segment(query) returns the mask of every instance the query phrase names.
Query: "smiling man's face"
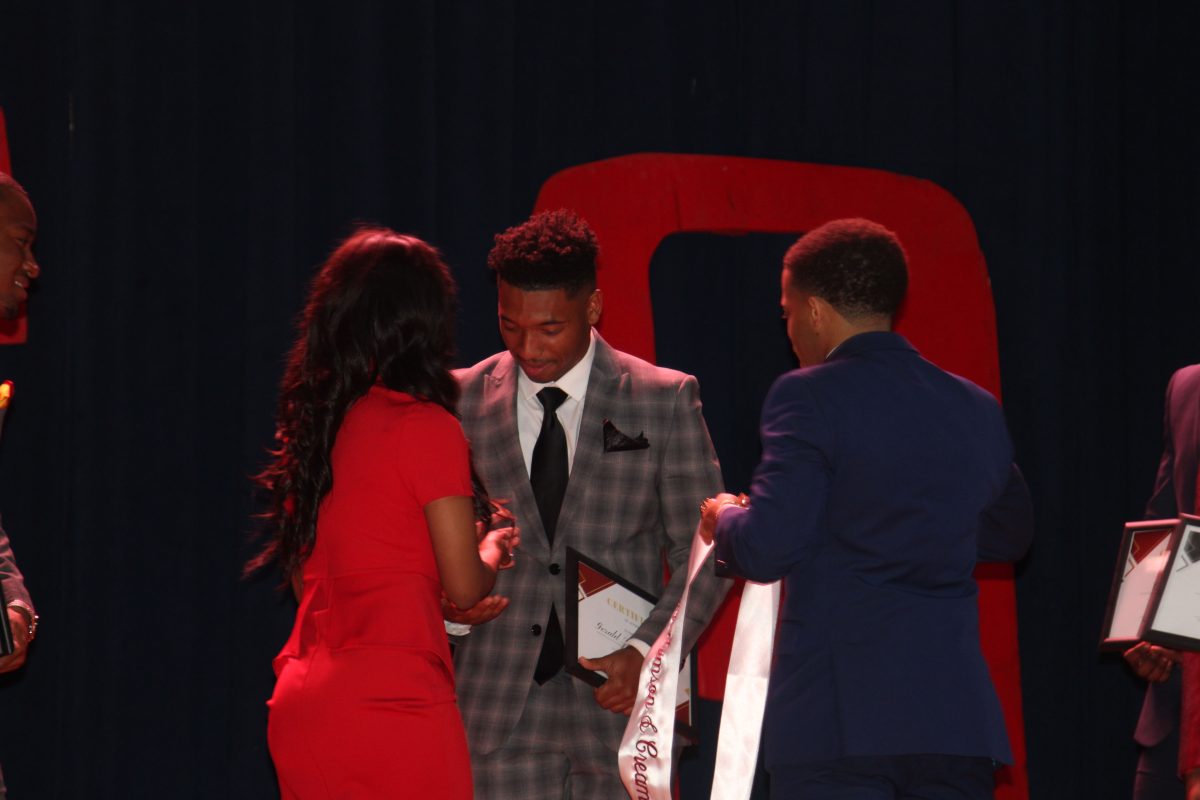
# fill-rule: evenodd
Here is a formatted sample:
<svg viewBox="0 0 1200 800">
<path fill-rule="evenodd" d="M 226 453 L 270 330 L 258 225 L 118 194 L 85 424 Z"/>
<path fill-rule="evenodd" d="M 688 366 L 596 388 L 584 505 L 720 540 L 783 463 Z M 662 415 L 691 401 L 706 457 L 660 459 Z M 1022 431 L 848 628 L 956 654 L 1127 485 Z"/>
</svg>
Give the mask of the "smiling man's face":
<svg viewBox="0 0 1200 800">
<path fill-rule="evenodd" d="M 38 276 L 40 269 L 32 253 L 37 227 L 36 216 L 28 200 L 17 191 L 0 185 L 0 317 L 11 320 L 19 314 L 21 305 L 28 297 L 27 291 L 31 282 Z"/>
</svg>

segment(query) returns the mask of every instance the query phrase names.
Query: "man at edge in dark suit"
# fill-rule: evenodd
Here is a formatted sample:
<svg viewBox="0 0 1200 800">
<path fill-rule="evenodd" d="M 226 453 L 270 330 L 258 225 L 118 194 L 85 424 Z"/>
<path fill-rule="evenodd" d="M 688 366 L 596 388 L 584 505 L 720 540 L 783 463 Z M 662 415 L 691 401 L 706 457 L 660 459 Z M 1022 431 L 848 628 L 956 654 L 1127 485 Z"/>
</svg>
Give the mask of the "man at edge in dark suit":
<svg viewBox="0 0 1200 800">
<path fill-rule="evenodd" d="M 1124 657 L 1136 674 L 1149 682 L 1134 736 L 1140 751 L 1133 796 L 1137 800 L 1200 800 L 1200 656 L 1142 642 L 1127 650 Z M 1200 364 L 1180 368 L 1169 381 L 1166 393 L 1164 419 L 1164 447 L 1153 492 L 1146 509 L 1147 519 L 1175 518 L 1181 513 L 1195 513 L 1197 480 L 1200 475 Z"/>
<path fill-rule="evenodd" d="M 762 459 L 755 473 L 748 508 L 726 493 L 706 502 L 700 535 L 715 539 L 715 557 L 734 573 L 755 581 L 786 580 L 785 599 L 770 680 L 763 733 L 763 750 L 773 798 L 992 798 L 994 763 L 1012 761 L 1001 708 L 980 648 L 974 568 L 978 560 L 1014 560 L 1026 553 L 1032 534 L 1031 506 L 998 402 L 984 390 L 931 364 L 891 328 L 908 286 L 905 255 L 895 235 L 876 223 L 855 219 L 830 222 L 801 237 L 784 258 L 781 299 L 788 335 L 802 367 L 777 379 L 761 412 Z"/>
<path fill-rule="evenodd" d="M 35 212 L 23 188 L 7 174 L 0 172 L 0 318 L 15 319 L 28 296 L 27 289 L 41 271 L 32 252 L 37 225 Z M 21 573 L 16 564 L 7 534 L 0 527 L 0 579 L 7 605 L 6 610 L 14 644 L 13 653 L 0 659 L 0 673 L 12 672 L 25 663 L 29 644 L 36 634 L 38 619 Z M 0 775 L 0 798 L 5 796 L 4 782 Z"/>
</svg>

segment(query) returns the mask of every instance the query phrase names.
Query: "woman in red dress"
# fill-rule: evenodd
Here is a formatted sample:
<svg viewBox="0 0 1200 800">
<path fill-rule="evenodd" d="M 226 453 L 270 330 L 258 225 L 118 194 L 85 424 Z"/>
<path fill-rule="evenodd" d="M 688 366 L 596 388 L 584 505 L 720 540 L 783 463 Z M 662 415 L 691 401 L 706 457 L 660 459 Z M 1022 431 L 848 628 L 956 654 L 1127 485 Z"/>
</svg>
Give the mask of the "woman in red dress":
<svg viewBox="0 0 1200 800">
<path fill-rule="evenodd" d="M 316 275 L 285 373 L 278 412 L 278 449 L 261 479 L 273 499 L 268 518 L 273 538 L 250 569 L 278 560 L 301 600 L 291 636 L 274 663 L 277 681 L 270 705 L 268 739 L 283 798 L 472 798 L 472 785 L 465 735 L 455 702 L 453 671 L 441 613 L 442 594 L 461 608 L 470 607 L 490 591 L 498 568 L 518 541 L 514 527 L 479 535 L 490 504 L 472 477 L 467 444 L 454 412 L 458 386 L 449 372 L 456 287 L 438 253 L 423 241 L 382 229 L 363 229 L 348 238 Z"/>
</svg>

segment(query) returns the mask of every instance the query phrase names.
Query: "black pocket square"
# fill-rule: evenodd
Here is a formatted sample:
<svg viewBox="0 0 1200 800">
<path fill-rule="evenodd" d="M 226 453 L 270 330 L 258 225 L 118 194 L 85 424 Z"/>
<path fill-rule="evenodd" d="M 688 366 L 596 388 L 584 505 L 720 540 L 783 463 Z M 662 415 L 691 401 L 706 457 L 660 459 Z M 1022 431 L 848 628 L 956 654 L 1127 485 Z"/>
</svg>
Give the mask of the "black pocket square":
<svg viewBox="0 0 1200 800">
<path fill-rule="evenodd" d="M 648 449 L 650 445 L 643 432 L 634 437 L 630 437 L 622 432 L 609 420 L 603 420 L 604 452 L 626 451 Z"/>
</svg>

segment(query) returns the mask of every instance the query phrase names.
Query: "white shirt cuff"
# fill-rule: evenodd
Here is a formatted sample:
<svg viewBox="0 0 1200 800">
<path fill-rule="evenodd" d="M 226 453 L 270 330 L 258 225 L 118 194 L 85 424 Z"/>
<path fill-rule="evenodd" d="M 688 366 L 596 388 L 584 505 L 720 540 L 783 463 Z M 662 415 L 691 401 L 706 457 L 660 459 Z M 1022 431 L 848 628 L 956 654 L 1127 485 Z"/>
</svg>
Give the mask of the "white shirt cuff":
<svg viewBox="0 0 1200 800">
<path fill-rule="evenodd" d="M 629 646 L 631 646 L 638 650 L 644 658 L 648 655 L 650 645 L 636 638 L 631 638 L 625 643 Z"/>
<path fill-rule="evenodd" d="M 471 625 L 467 624 L 451 622 L 443 619 L 446 633 L 451 636 L 467 636 L 471 631 Z"/>
</svg>

